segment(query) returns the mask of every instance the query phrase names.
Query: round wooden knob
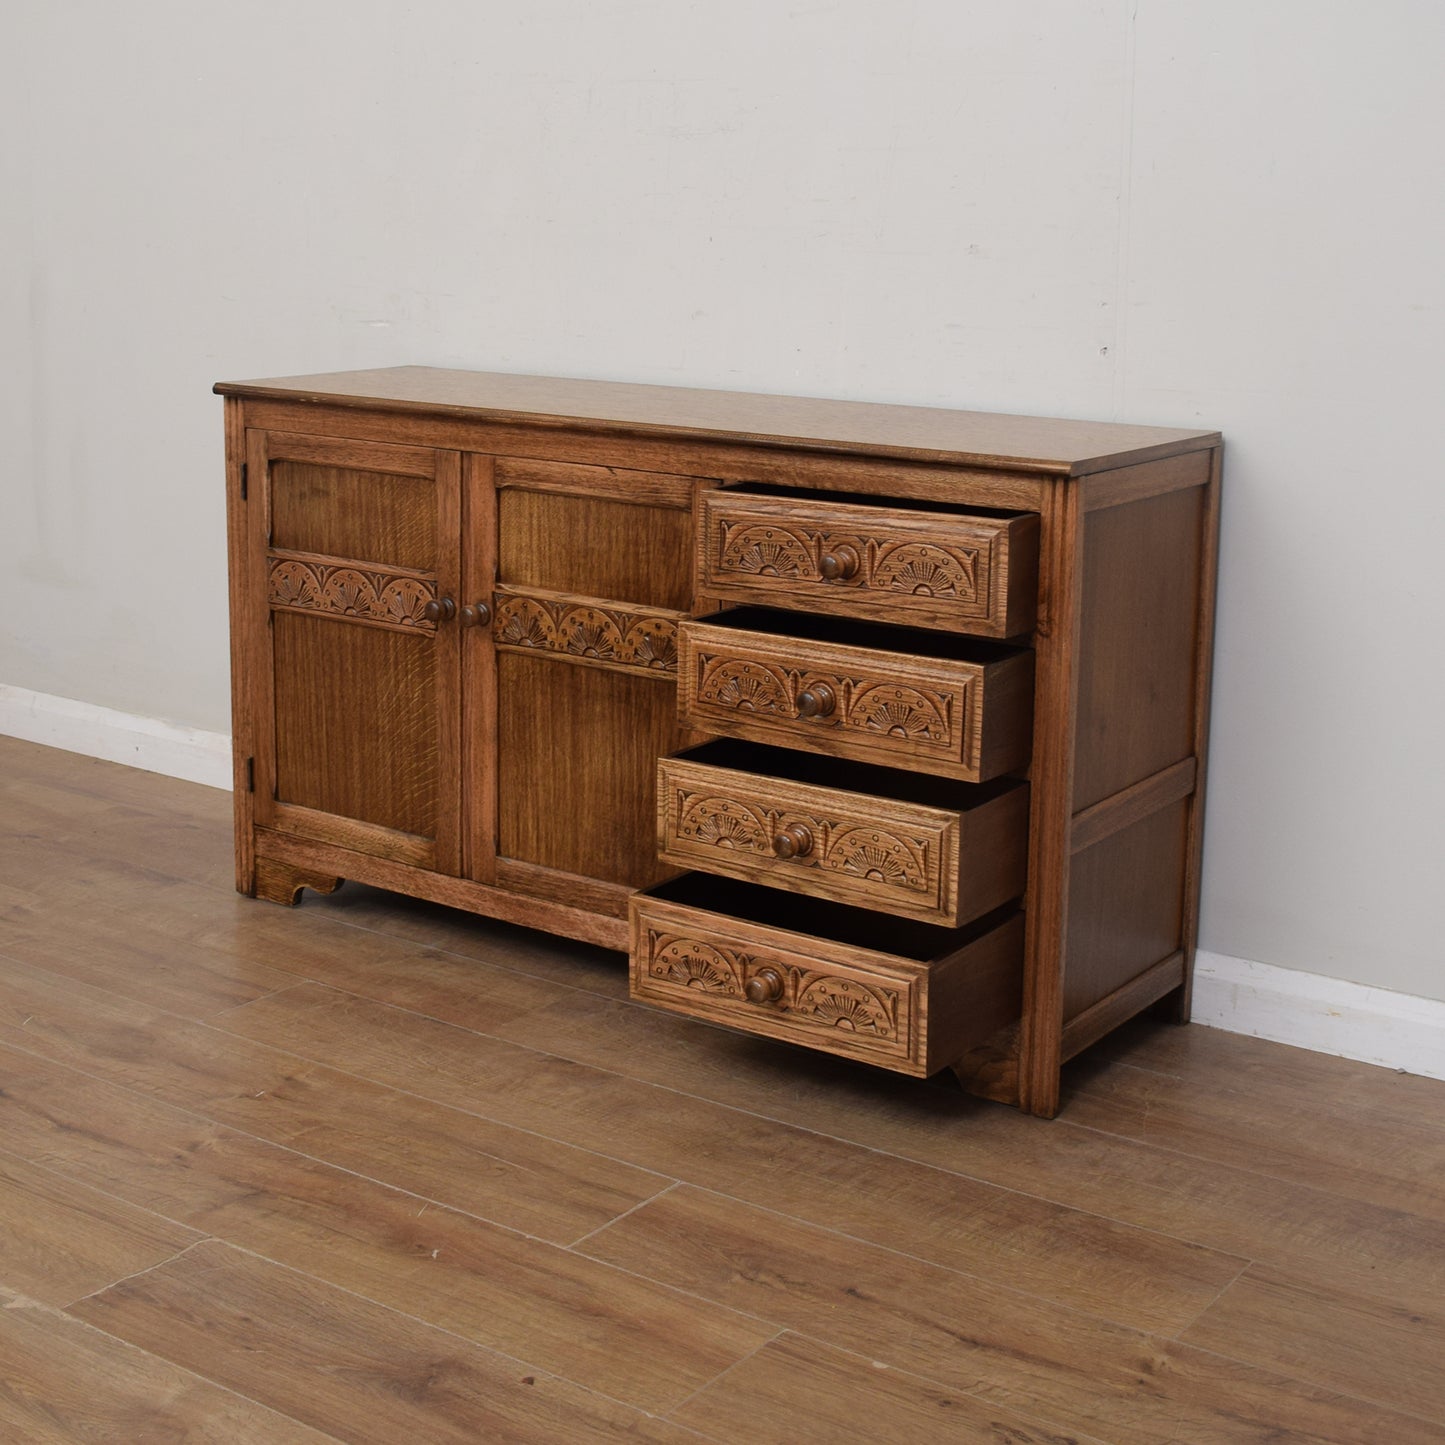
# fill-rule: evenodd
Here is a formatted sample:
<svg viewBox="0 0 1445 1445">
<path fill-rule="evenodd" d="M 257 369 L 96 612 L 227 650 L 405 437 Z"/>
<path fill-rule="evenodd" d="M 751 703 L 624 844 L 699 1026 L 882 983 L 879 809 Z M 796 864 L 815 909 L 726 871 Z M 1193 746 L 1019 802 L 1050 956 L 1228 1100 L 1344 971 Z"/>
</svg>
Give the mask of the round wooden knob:
<svg viewBox="0 0 1445 1445">
<path fill-rule="evenodd" d="M 857 574 L 860 564 L 860 558 L 856 549 L 849 545 L 843 544 L 822 555 L 819 564 L 821 575 L 828 580 L 849 580 Z"/>
<path fill-rule="evenodd" d="M 756 1004 L 766 1004 L 775 1002 L 781 997 L 783 989 L 783 979 L 778 970 L 770 967 L 763 967 L 755 972 L 744 987 L 748 1000 Z"/>
<path fill-rule="evenodd" d="M 460 618 L 462 625 L 467 627 L 490 624 L 492 614 L 491 607 L 485 602 L 480 601 L 476 603 L 463 606 L 460 613 Z"/>
<path fill-rule="evenodd" d="M 836 694 L 829 684 L 822 682 L 815 682 L 797 695 L 796 705 L 799 715 L 806 718 L 827 717 L 834 712 L 836 705 Z"/>
<path fill-rule="evenodd" d="M 773 850 L 779 859 L 790 859 L 804 857 L 810 853 L 813 847 L 813 836 L 810 829 L 802 823 L 792 823 L 781 829 L 772 841 Z"/>
<path fill-rule="evenodd" d="M 423 608 L 423 617 L 427 620 L 432 622 L 449 621 L 456 616 L 456 606 L 454 600 L 448 597 L 426 602 Z"/>
</svg>

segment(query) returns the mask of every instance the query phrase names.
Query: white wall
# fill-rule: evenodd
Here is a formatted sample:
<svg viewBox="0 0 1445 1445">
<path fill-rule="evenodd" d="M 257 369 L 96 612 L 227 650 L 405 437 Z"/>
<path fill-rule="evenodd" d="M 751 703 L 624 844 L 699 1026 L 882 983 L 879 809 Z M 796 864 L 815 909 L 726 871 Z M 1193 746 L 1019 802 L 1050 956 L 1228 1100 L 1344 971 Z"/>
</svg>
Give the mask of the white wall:
<svg viewBox="0 0 1445 1445">
<path fill-rule="evenodd" d="M 983 3 L 979 0 L 527 0 L 283 0 L 225 6 L 189 0 L 7 0 L 4 12 L 0 448 L 0 682 L 218 730 L 227 727 L 220 424 L 212 380 L 408 361 L 1221 427 L 1228 439 L 1218 671 L 1202 944 L 1212 951 L 1445 998 L 1436 910 L 1445 792 L 1438 740 L 1445 591 L 1437 566 L 1445 507 L 1435 444 L 1441 401 L 1445 11 L 1435 0 Z"/>
</svg>

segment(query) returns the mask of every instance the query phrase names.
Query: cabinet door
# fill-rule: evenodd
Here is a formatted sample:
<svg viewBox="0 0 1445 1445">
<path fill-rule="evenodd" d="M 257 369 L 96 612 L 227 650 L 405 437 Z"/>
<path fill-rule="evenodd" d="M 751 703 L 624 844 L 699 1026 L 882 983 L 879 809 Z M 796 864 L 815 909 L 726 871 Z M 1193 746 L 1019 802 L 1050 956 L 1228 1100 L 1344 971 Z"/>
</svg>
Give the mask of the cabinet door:
<svg viewBox="0 0 1445 1445">
<path fill-rule="evenodd" d="M 253 629 L 256 824 L 444 873 L 460 872 L 460 628 L 455 616 L 460 556 L 460 459 L 458 453 L 253 430 L 247 433 L 250 595 L 260 614 Z"/>
<path fill-rule="evenodd" d="M 496 579 L 492 633 L 495 666 L 496 812 L 495 880 L 508 888 L 621 916 L 629 892 L 676 872 L 656 857 L 656 759 L 691 740 L 676 719 L 677 624 L 693 606 L 692 509 L 697 492 L 712 482 L 618 468 L 498 457 L 494 469 Z"/>
</svg>

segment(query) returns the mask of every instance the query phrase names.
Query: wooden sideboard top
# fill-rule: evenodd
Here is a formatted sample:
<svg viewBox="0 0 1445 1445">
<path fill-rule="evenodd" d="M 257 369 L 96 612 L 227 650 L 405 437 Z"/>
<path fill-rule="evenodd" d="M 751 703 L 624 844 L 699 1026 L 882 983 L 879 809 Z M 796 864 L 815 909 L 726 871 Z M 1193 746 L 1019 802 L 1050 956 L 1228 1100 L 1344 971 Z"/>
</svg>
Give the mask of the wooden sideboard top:
<svg viewBox="0 0 1445 1445">
<path fill-rule="evenodd" d="M 1079 476 L 1218 445 L 1218 432 L 893 405 L 407 366 L 215 384 L 222 395 L 284 399 L 422 414 L 481 414 L 499 422 L 599 430 L 607 433 L 643 436 L 659 434 L 754 444 L 798 446 L 857 455 L 1071 476 Z"/>
</svg>

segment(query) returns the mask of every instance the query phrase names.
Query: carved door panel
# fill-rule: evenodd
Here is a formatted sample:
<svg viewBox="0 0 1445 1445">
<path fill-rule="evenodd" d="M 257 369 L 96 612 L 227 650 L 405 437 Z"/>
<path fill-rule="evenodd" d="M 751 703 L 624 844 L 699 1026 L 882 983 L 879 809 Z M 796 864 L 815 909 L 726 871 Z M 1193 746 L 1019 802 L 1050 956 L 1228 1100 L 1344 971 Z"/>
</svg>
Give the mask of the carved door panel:
<svg viewBox="0 0 1445 1445">
<path fill-rule="evenodd" d="M 565 463 L 498 458 L 493 469 L 496 572 L 492 633 L 495 666 L 496 810 L 494 877 L 503 886 L 622 915 L 627 893 L 676 872 L 656 858 L 656 759 L 691 740 L 676 719 L 676 623 L 693 609 L 692 510 L 698 491 L 713 484 L 692 478 Z"/>
<path fill-rule="evenodd" d="M 441 872 L 461 872 L 461 626 L 456 605 L 460 587 L 460 455 L 452 452 L 250 430 L 246 439 L 253 600 L 262 613 L 252 631 L 256 647 L 256 824 Z"/>
</svg>

